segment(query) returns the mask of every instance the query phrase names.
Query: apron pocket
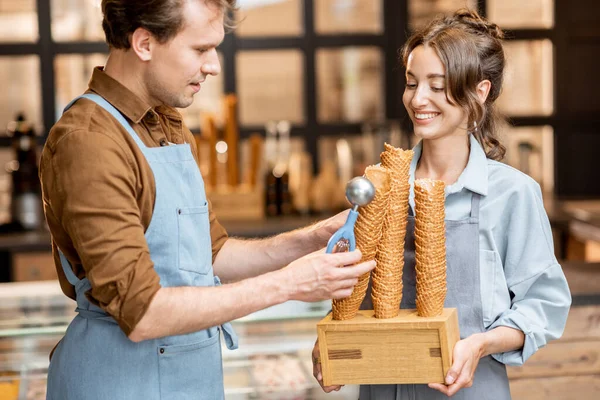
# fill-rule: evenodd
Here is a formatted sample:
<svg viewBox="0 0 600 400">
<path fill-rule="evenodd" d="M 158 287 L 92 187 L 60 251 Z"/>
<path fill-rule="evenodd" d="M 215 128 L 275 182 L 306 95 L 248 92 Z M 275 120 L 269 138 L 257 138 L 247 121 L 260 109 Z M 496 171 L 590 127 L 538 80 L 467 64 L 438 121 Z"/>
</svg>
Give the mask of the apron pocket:
<svg viewBox="0 0 600 400">
<path fill-rule="evenodd" d="M 221 355 L 220 336 L 218 331 L 213 337 L 196 343 L 183 345 L 159 346 L 157 350 L 159 362 L 159 379 L 161 399 L 166 400 L 174 399 L 183 400 L 215 400 L 224 399 L 222 360 Z"/>
<path fill-rule="evenodd" d="M 208 205 L 197 207 L 177 208 L 178 220 L 178 249 L 179 269 L 182 270 L 202 274 L 206 274 L 211 270 L 212 264 L 212 252 L 210 232 L 210 226 L 208 214 Z"/>
</svg>

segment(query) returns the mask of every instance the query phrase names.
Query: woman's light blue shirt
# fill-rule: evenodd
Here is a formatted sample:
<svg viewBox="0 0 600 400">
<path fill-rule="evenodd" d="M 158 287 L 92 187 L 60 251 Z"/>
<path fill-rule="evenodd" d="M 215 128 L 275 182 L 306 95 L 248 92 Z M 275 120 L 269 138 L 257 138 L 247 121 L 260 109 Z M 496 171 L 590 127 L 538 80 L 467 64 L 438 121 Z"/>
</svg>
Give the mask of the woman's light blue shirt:
<svg viewBox="0 0 600 400">
<path fill-rule="evenodd" d="M 488 330 L 501 326 L 506 326 L 524 331 L 525 341 L 523 349 L 492 355 L 497 360 L 508 365 L 520 365 L 549 341 L 560 337 L 564 329 L 571 302 L 571 295 L 563 272 L 555 257 L 550 223 L 544 208 L 540 187 L 532 178 L 505 164 L 487 159 L 481 146 L 474 137 L 470 134 L 470 153 L 467 166 L 455 183 L 446 187 L 446 220 L 459 220 L 469 217 L 472 193 L 481 194 L 479 229 L 481 291 L 484 327 Z M 415 148 L 410 170 L 410 206 L 414 211 L 414 180 L 415 170 L 422 151 L 422 141 Z"/>
</svg>

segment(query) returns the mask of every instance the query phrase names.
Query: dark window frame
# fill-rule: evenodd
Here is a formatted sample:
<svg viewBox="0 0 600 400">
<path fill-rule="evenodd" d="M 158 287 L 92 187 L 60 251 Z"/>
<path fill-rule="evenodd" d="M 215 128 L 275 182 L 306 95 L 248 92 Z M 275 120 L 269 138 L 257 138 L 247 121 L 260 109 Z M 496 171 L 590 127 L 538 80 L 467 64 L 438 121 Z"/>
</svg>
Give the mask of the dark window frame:
<svg viewBox="0 0 600 400">
<path fill-rule="evenodd" d="M 238 51 L 297 49 L 303 53 L 305 73 L 303 87 L 304 94 L 305 124 L 292 126 L 292 135 L 305 137 L 307 151 L 313 155 L 314 165 L 317 171 L 318 138 L 323 136 L 361 133 L 361 123 L 319 123 L 317 116 L 316 70 L 315 65 L 316 53 L 319 49 L 350 46 L 371 46 L 381 48 L 383 55 L 385 120 L 399 120 L 404 128 L 409 129 L 410 122 L 401 101 L 405 79 L 398 57 L 398 50 L 409 36 L 408 0 L 382 0 L 383 20 L 383 34 L 342 34 L 330 35 L 316 34 L 314 26 L 314 0 L 303 0 L 303 13 L 304 35 L 300 37 L 265 37 L 239 38 L 234 32 L 227 35 L 220 49 L 224 58 L 224 93 L 236 93 L 236 55 Z M 51 9 L 51 0 L 36 0 L 39 30 L 39 40 L 33 43 L 0 43 L 0 56 L 38 55 L 40 60 L 40 70 L 43 124 L 45 132 L 41 139 L 42 143 L 51 126 L 56 122 L 55 81 L 55 56 L 65 54 L 81 54 L 108 53 L 108 46 L 102 42 L 54 42 L 52 38 Z M 508 40 L 525 40 L 550 39 L 554 47 L 554 113 L 549 116 L 530 116 L 509 118 L 514 126 L 536 126 L 549 125 L 554 129 L 556 143 L 556 130 L 559 120 L 557 104 L 556 70 L 561 66 L 557 61 L 557 47 L 561 42 L 557 36 L 558 32 L 556 28 L 559 13 L 564 12 L 565 2 L 554 0 L 555 22 L 553 29 L 523 29 L 506 31 Z M 262 131 L 263 126 L 240 126 L 240 138 L 248 137 L 251 132 Z M 486 0 L 477 0 L 478 11 L 485 16 L 487 7 Z M 0 140 L 0 146 L 10 144 L 9 140 Z"/>
</svg>

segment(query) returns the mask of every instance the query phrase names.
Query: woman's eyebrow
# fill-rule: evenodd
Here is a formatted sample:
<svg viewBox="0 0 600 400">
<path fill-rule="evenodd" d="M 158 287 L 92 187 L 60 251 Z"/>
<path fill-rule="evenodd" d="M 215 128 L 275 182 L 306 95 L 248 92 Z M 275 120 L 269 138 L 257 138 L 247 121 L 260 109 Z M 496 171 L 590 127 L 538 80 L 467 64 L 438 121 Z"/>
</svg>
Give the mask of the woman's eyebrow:
<svg viewBox="0 0 600 400">
<path fill-rule="evenodd" d="M 445 75 L 443 74 L 439 74 L 431 73 L 433 74 L 428 74 L 427 77 L 429 79 L 441 78 L 445 78 Z M 406 73 L 406 74 L 412 76 L 410 77 L 415 77 L 415 76 L 409 69 Z"/>
</svg>

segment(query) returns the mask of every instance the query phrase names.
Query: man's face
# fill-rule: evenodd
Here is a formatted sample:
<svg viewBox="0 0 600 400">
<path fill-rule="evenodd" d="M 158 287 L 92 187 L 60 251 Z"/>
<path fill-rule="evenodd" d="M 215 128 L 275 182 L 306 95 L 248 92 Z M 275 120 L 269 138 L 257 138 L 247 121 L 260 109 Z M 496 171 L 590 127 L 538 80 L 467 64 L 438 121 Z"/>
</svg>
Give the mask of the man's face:
<svg viewBox="0 0 600 400">
<path fill-rule="evenodd" d="M 208 75 L 217 75 L 221 70 L 216 48 L 222 41 L 224 37 L 223 14 L 217 7 L 202 0 L 187 0 L 183 6 L 184 25 L 181 31 L 171 40 L 163 44 L 155 42 L 152 52 L 152 57 L 147 66 L 145 77 L 145 82 L 150 96 L 153 101 L 174 107 L 183 108 L 190 106 L 193 101 L 193 96 L 201 89 L 201 84 Z"/>
</svg>

